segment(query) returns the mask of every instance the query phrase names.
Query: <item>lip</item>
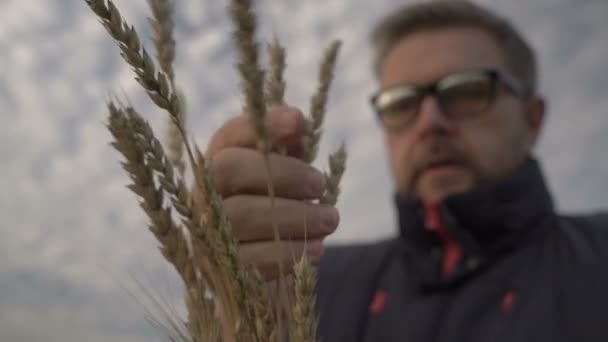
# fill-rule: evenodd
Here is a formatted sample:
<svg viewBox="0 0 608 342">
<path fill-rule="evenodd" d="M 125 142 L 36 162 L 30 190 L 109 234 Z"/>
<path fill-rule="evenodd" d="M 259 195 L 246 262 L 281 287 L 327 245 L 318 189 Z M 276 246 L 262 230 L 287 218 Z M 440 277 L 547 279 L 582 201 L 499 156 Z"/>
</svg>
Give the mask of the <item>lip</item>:
<svg viewBox="0 0 608 342">
<path fill-rule="evenodd" d="M 439 161 L 430 163 L 423 169 L 423 173 L 428 174 L 445 173 L 457 171 L 461 171 L 465 166 L 461 163 L 447 160 L 445 161 Z"/>
<path fill-rule="evenodd" d="M 446 159 L 444 160 L 438 160 L 431 162 L 430 162 L 426 165 L 425 169 L 435 168 L 438 167 L 457 166 L 461 166 L 463 164 L 455 160 Z"/>
</svg>

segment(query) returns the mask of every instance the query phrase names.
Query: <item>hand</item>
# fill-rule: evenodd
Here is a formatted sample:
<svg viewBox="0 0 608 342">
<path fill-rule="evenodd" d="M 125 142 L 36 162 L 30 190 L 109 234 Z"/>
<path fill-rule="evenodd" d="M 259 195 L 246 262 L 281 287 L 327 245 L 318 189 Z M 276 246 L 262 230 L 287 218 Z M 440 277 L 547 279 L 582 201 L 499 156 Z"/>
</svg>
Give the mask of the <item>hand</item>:
<svg viewBox="0 0 608 342">
<path fill-rule="evenodd" d="M 275 208 L 271 209 L 268 193 L 268 175 L 262 154 L 256 149 L 257 138 L 247 115 L 241 115 L 226 122 L 212 137 L 206 155 L 211 160 L 213 173 L 217 189 L 224 201 L 224 210 L 232 226 L 233 233 L 239 244 L 241 261 L 255 265 L 267 280 L 277 278 L 279 274 L 277 261 L 282 260 L 285 273 L 290 273 L 294 262 L 305 253 L 314 265 L 319 263 L 323 250 L 322 241 L 328 235 L 334 232 L 339 222 L 339 213 L 334 207 L 314 204 L 310 201 L 321 197 L 325 187 L 324 178 L 321 172 L 299 159 L 302 154 L 302 138 L 305 126 L 304 117 L 297 109 L 286 107 L 277 107 L 268 113 L 270 141 L 274 149 L 284 147 L 286 154 L 271 153 L 269 157 L 275 196 Z M 273 223 L 278 227 L 281 239 L 279 243 L 275 242 Z M 197 196 L 195 192 L 194 197 L 196 202 Z"/>
</svg>

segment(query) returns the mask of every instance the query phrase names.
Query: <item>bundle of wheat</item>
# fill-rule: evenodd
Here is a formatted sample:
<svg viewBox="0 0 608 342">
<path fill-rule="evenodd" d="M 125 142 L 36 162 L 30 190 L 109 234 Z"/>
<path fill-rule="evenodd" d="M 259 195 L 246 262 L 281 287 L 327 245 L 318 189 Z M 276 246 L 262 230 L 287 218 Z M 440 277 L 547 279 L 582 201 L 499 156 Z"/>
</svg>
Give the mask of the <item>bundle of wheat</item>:
<svg viewBox="0 0 608 342">
<path fill-rule="evenodd" d="M 127 187 L 140 197 L 140 205 L 150 219 L 149 229 L 159 241 L 161 253 L 174 267 L 183 281 L 185 289 L 184 299 L 189 317 L 182 324 L 172 320 L 165 323 L 170 329 L 168 338 L 173 341 L 281 341 L 285 340 L 303 342 L 316 341 L 315 290 L 315 270 L 305 256 L 301 256 L 293 268 L 293 278 L 288 283 L 285 271 L 279 261 L 280 275 L 276 293 L 272 293 L 257 269 L 239 260 L 238 245 L 231 232 L 231 226 L 222 207 L 222 199 L 215 187 L 209 161 L 195 144 L 187 140 L 185 99 L 179 92 L 173 67 L 176 45 L 173 35 L 174 19 L 174 3 L 169 0 L 147 0 L 153 16 L 148 20 L 152 26 L 156 64 L 143 46 L 135 28 L 127 23 L 111 0 L 85 0 L 117 44 L 125 61 L 132 67 L 136 79 L 156 105 L 169 114 L 166 150 L 147 123 L 133 107 L 112 100 L 108 102 L 109 120 L 107 125 L 114 139 L 112 144 L 124 157 L 122 164 L 133 182 Z M 274 207 L 274 195 L 269 158 L 271 153 L 286 153 L 270 146 L 266 124 L 266 113 L 270 107 L 284 103 L 285 83 L 283 76 L 285 65 L 285 50 L 276 38 L 268 47 L 270 75 L 266 81 L 258 60 L 258 45 L 255 40 L 256 20 L 250 0 L 231 0 L 229 10 L 235 26 L 234 37 L 238 50 L 238 69 L 241 75 L 244 100 L 243 111 L 249 114 L 257 136 L 258 148 L 265 160 L 271 206 Z M 327 50 L 320 67 L 318 90 L 311 100 L 310 116 L 307 120 L 303 159 L 310 163 L 316 158 L 329 90 L 340 44 L 334 41 Z M 329 172 L 325 173 L 326 191 L 320 203 L 335 205 L 339 191 L 339 182 L 345 169 L 346 153 L 343 144 L 329 159 Z M 201 203 L 194 201 L 184 181 L 188 164 L 194 180 L 194 190 L 202 196 Z M 281 238 L 275 223 L 274 236 L 277 244 Z"/>
</svg>

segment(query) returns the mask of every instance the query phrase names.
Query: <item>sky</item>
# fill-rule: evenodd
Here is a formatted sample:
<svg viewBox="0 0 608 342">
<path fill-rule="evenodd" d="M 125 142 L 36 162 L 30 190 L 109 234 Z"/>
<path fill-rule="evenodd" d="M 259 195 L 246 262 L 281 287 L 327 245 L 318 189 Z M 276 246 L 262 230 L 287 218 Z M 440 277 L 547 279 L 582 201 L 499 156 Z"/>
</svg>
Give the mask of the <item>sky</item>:
<svg viewBox="0 0 608 342">
<path fill-rule="evenodd" d="M 0 341 L 162 341 L 161 335 L 144 318 L 146 293 L 152 293 L 179 307 L 180 288 L 175 275 L 161 257 L 134 195 L 125 188 L 128 178 L 119 166 L 119 155 L 109 146 L 110 136 L 106 128 L 105 100 L 111 92 L 128 97 L 162 135 L 166 117 L 151 104 L 118 54 L 116 47 L 83 0 L 4 0 L 0 2 L 0 254 Z M 287 101 L 305 110 L 316 83 L 316 69 L 323 49 L 336 37 L 344 42 L 336 72 L 319 160 L 314 165 L 326 170 L 325 156 L 345 140 L 350 154 L 338 208 L 341 214 L 340 228 L 327 242 L 337 244 L 375 240 L 395 234 L 395 218 L 391 200 L 392 186 L 381 133 L 366 102 L 374 87 L 367 35 L 375 22 L 408 0 L 340 0 L 324 1 L 260 0 L 255 3 L 261 20 L 259 38 L 268 41 L 275 33 L 288 50 Z M 541 91 L 548 101 L 548 115 L 537 153 L 559 210 L 565 213 L 587 213 L 608 208 L 608 133 L 608 20 L 608 0 L 520 0 L 479 2 L 509 18 L 527 36 L 537 52 L 541 67 Z M 240 110 L 239 78 L 234 68 L 235 54 L 230 37 L 231 27 L 223 0 L 180 0 L 177 7 L 176 38 L 179 44 L 175 72 L 188 100 L 190 132 L 200 146 L 205 146 L 213 132 Z M 115 0 L 123 15 L 138 28 L 146 45 L 150 44 L 145 0 Z"/>
</svg>

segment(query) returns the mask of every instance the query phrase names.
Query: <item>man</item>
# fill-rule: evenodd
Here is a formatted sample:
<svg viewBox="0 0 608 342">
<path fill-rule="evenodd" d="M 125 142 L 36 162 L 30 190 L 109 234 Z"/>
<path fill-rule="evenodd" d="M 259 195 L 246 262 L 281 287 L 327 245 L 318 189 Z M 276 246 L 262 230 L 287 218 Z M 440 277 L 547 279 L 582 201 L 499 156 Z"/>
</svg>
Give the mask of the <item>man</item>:
<svg viewBox="0 0 608 342">
<path fill-rule="evenodd" d="M 543 126 L 544 105 L 536 90 L 537 69 L 534 54 L 523 38 L 508 22 L 483 8 L 465 1 L 438 1 L 406 6 L 381 22 L 372 37 L 377 51 L 377 74 L 381 89 L 372 98 L 373 107 L 383 127 L 396 187 L 395 201 L 399 216 L 400 236 L 381 243 L 324 249 L 321 241 L 339 225 L 336 210 L 302 201 L 320 197 L 324 184 L 319 172 L 299 160 L 303 120 L 301 112 L 287 107 L 272 110 L 270 124 L 274 144 L 287 146 L 288 156 L 272 155 L 278 210 L 269 214 L 264 167 L 255 149 L 255 135 L 244 115 L 227 122 L 214 136 L 208 150 L 214 162 L 217 181 L 236 235 L 241 244 L 241 257 L 258 265 L 269 279 L 277 276 L 275 261 L 279 258 L 290 264 L 292 253 L 306 253 L 320 265 L 318 297 L 319 333 L 323 341 L 608 341 L 608 215 L 565 217 L 556 213 L 540 167 L 531 153 Z M 271 217 L 280 225 L 285 239 L 278 248 L 273 241 Z M 307 221 L 307 242 L 301 225 L 304 217 Z"/>
</svg>

